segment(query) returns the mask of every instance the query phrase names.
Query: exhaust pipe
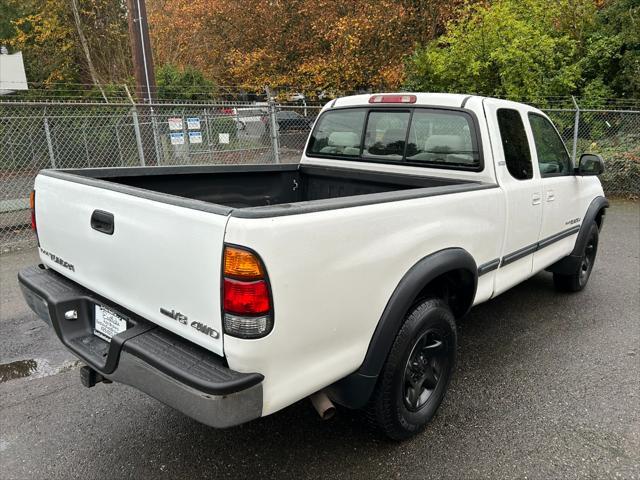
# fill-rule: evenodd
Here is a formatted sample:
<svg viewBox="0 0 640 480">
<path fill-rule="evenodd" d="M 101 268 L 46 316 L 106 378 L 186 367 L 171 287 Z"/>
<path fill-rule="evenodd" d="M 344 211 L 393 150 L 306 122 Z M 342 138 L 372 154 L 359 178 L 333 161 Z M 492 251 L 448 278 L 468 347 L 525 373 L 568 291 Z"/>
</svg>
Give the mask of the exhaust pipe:
<svg viewBox="0 0 640 480">
<path fill-rule="evenodd" d="M 322 420 L 329 420 L 335 415 L 336 411 L 335 405 L 331 401 L 324 391 L 320 391 L 313 394 L 309 397 L 313 406 L 316 410 Z"/>
</svg>

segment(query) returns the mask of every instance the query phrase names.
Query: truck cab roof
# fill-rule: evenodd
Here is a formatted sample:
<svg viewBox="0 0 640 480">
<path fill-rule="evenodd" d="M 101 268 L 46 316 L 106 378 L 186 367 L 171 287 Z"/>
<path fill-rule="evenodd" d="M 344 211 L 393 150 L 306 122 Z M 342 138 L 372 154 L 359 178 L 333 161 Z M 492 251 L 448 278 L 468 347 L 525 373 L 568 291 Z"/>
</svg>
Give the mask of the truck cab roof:
<svg viewBox="0 0 640 480">
<path fill-rule="evenodd" d="M 375 95 L 412 95 L 416 97 L 416 101 L 412 105 L 424 105 L 450 107 L 460 107 L 464 101 L 473 96 L 461 94 L 412 92 L 381 92 L 383 93 L 353 95 L 339 98 L 328 103 L 325 108 L 345 107 L 352 106 L 370 105 L 370 98 Z"/>
<path fill-rule="evenodd" d="M 490 99 L 495 102 L 503 103 L 505 107 L 515 108 L 523 105 L 522 103 L 491 97 L 485 97 L 478 95 L 457 94 L 449 93 L 411 92 L 380 92 L 378 93 L 352 95 L 338 98 L 329 102 L 324 106 L 323 110 L 331 108 L 363 106 L 372 106 L 377 104 L 370 102 L 370 99 L 375 96 L 415 96 L 415 102 L 407 103 L 407 106 L 429 106 L 453 108 L 464 108 L 470 101 L 477 100 Z M 398 103 L 386 104 L 382 103 L 376 105 L 396 106 L 401 105 Z M 528 108 L 544 115 L 542 111 L 527 105 Z"/>
</svg>

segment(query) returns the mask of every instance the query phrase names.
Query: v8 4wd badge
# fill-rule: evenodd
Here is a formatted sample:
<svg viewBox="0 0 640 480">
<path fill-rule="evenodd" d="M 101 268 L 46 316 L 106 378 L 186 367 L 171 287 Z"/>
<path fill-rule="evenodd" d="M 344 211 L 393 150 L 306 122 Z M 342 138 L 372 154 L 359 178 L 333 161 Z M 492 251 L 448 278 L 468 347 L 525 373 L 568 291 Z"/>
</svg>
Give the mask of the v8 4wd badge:
<svg viewBox="0 0 640 480">
<path fill-rule="evenodd" d="M 202 323 L 197 321 L 192 321 L 191 326 L 200 332 L 206 334 L 215 339 L 219 338 L 219 332 L 214 329 Z"/>
</svg>

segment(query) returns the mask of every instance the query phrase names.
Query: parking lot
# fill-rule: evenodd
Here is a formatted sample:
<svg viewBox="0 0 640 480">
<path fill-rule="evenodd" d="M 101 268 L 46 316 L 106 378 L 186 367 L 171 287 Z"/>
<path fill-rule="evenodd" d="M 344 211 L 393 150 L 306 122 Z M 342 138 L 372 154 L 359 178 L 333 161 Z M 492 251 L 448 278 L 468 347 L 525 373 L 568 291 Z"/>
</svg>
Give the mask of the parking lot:
<svg viewBox="0 0 640 480">
<path fill-rule="evenodd" d="M 333 420 L 322 422 L 306 400 L 273 415 L 231 430 L 213 430 L 194 421 L 127 386 L 115 384 L 86 389 L 80 385 L 77 361 L 61 347 L 49 329 L 24 305 L 15 279 L 18 269 L 38 261 L 34 248 L 0 256 L 2 297 L 0 307 L 0 461 L 3 479 L 106 478 L 533 478 L 640 478 L 640 204 L 617 200 L 607 214 L 595 268 L 587 289 L 577 295 L 555 293 L 550 274 L 540 274 L 493 300 L 474 309 L 459 325 L 459 359 L 455 377 L 442 407 L 425 432 L 407 443 L 391 443 L 367 428 L 356 413 L 341 409 Z"/>
</svg>

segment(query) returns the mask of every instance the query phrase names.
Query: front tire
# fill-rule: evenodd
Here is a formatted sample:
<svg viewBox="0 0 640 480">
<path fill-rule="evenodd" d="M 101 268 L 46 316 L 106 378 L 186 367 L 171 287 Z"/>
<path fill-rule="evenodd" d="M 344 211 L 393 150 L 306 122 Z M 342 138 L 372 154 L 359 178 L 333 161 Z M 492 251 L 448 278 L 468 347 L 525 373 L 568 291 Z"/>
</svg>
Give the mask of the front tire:
<svg viewBox="0 0 640 480">
<path fill-rule="evenodd" d="M 417 304 L 408 315 L 395 340 L 381 374 L 367 409 L 367 416 L 370 422 L 390 438 L 396 440 L 406 439 L 422 431 L 435 414 L 443 399 L 454 369 L 457 338 L 454 317 L 448 305 L 440 299 L 428 299 Z"/>
<path fill-rule="evenodd" d="M 590 277 L 594 264 L 597 252 L 599 237 L 599 232 L 597 224 L 593 222 L 590 227 L 588 238 L 583 252 L 578 270 L 572 274 L 564 274 L 554 273 L 553 276 L 554 285 L 557 290 L 567 292 L 578 292 L 585 288 Z"/>
</svg>

